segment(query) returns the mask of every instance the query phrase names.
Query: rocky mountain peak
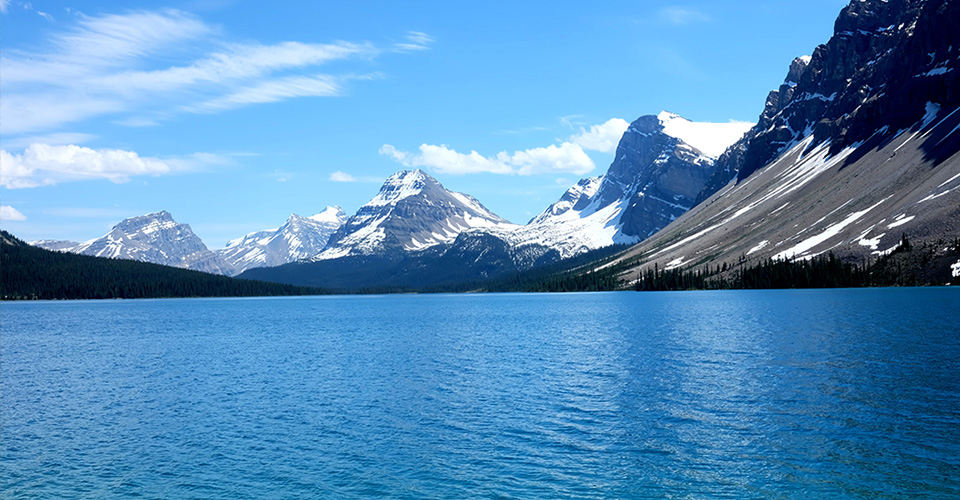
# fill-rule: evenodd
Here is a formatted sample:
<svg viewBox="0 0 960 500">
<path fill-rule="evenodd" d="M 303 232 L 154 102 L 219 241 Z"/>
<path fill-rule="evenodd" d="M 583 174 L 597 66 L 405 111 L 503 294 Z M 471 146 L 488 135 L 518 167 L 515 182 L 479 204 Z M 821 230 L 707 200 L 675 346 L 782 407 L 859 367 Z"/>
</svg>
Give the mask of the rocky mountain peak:
<svg viewBox="0 0 960 500">
<path fill-rule="evenodd" d="M 790 87 L 796 86 L 798 82 L 800 82 L 804 75 L 812 59 L 810 55 L 806 55 L 795 58 L 791 63 L 784 84 Z"/>
<path fill-rule="evenodd" d="M 415 170 L 405 170 L 396 173 L 387 178 L 376 197 L 366 204 L 369 206 L 379 206 L 393 204 L 407 197 L 419 194 L 426 188 L 440 186 L 439 182 L 421 170 L 417 169 Z"/>
<path fill-rule="evenodd" d="M 170 213 L 166 210 L 128 218 L 115 225 L 112 230 L 102 237 L 82 243 L 68 251 L 87 255 L 134 260 L 192 269 L 219 274 L 231 274 L 231 267 L 217 255 L 208 249 L 201 239 L 195 235 L 189 225 L 176 222 Z"/>
<path fill-rule="evenodd" d="M 453 242 L 459 234 L 467 229 L 500 226 L 513 226 L 509 222 L 486 209 L 479 201 L 468 195 L 447 190 L 435 179 L 421 170 L 408 170 L 396 173 L 386 180 L 376 196 L 349 218 L 331 238 L 319 259 L 337 258 L 349 255 L 367 255 L 421 250 L 438 244 Z"/>
<path fill-rule="evenodd" d="M 566 214 L 579 212 L 586 208 L 590 203 L 592 198 L 598 190 L 602 180 L 602 176 L 581 179 L 580 181 L 565 192 L 558 201 L 552 204 L 540 214 L 531 219 L 527 224 L 539 224 Z"/>
</svg>

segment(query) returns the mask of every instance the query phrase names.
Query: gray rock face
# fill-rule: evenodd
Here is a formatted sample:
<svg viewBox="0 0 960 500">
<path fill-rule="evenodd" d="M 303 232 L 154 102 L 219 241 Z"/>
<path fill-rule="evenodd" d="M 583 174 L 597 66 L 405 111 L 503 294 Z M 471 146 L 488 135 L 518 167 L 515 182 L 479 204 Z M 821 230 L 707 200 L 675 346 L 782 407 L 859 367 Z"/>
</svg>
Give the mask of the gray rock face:
<svg viewBox="0 0 960 500">
<path fill-rule="evenodd" d="M 664 133 L 660 120 L 655 116 L 644 116 L 635 121 L 623 136 L 617 150 L 616 158 L 598 191 L 598 195 L 603 199 L 623 198 L 627 201 L 621 217 L 621 233 L 643 239 L 655 233 L 692 207 L 695 198 L 714 171 L 714 161 L 680 139 Z"/>
<path fill-rule="evenodd" d="M 325 250 L 316 258 L 328 259 L 354 255 L 369 255 L 418 251 L 435 245 L 452 243 L 460 233 L 468 229 L 513 226 L 512 224 L 491 212 L 472 196 L 449 191 L 433 178 L 420 170 L 398 172 L 386 180 L 376 197 L 358 210 L 329 240 Z"/>
<path fill-rule="evenodd" d="M 875 148 L 891 139 L 900 131 L 910 127 L 924 116 L 926 102 L 934 102 L 945 108 L 954 108 L 960 103 L 960 31 L 955 27 L 960 15 L 960 4 L 943 0 L 866 0 L 851 2 L 837 17 L 834 36 L 825 44 L 818 46 L 809 58 L 799 58 L 792 63 L 784 84 L 770 94 L 757 124 L 744 139 L 718 159 L 716 171 L 696 201 L 702 201 L 734 179 L 741 181 L 808 136 L 813 135 L 811 148 L 828 141 L 833 154 L 854 143 L 870 140 Z M 951 155 L 949 148 L 929 152 L 938 163 Z"/>
<path fill-rule="evenodd" d="M 168 212 L 162 211 L 141 216 L 129 218 L 122 221 L 103 237 L 80 244 L 70 250 L 71 252 L 86 255 L 142 261 L 218 274 L 230 274 L 231 268 L 221 257 L 209 250 L 201 240 L 192 231 L 189 225 L 177 223 Z"/>
<path fill-rule="evenodd" d="M 348 215 L 339 207 L 328 207 L 323 211 L 311 217 L 304 217 L 294 214 L 279 228 L 255 232 L 229 242 L 226 248 L 215 251 L 233 268 L 232 272 L 237 275 L 250 268 L 276 266 L 300 260 L 309 259 L 319 254 L 326 245 L 329 239 L 346 221 Z"/>
<path fill-rule="evenodd" d="M 704 201 L 649 239 L 630 250 L 625 258 L 641 259 L 622 277 L 635 280 L 638 270 L 657 265 L 661 268 L 747 263 L 768 259 L 804 259 L 833 252 L 840 259 L 862 262 L 893 252 L 906 234 L 911 241 L 942 249 L 945 242 L 960 238 L 960 32 L 955 25 L 960 16 L 960 3 L 943 0 L 854 0 L 838 17 L 832 39 L 815 50 L 808 63 L 802 59 L 793 62 L 784 85 L 768 97 L 758 125 L 719 158 L 716 173 L 699 197 Z"/>
</svg>

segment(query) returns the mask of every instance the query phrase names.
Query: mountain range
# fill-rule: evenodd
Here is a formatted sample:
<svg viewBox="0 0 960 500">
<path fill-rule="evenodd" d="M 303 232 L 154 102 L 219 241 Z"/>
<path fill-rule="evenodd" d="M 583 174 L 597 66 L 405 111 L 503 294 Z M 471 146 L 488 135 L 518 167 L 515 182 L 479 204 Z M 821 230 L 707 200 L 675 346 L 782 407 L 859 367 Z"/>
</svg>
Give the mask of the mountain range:
<svg viewBox="0 0 960 500">
<path fill-rule="evenodd" d="M 124 220 L 105 236 L 82 244 L 47 240 L 34 244 L 61 251 L 148 261 L 216 273 L 337 289 L 416 287 L 481 280 L 566 259 L 612 245 L 634 245 L 615 263 L 627 283 L 647 267 L 670 268 L 810 258 L 830 252 L 845 259 L 864 260 L 892 253 L 906 236 L 930 245 L 960 236 L 960 112 L 960 30 L 954 29 L 960 6 L 945 0 L 854 0 L 839 14 L 831 40 L 790 63 L 784 83 L 767 95 L 757 123 L 696 123 L 669 112 L 638 117 L 620 138 L 614 160 L 605 174 L 580 180 L 526 225 L 510 224 L 467 194 L 451 192 L 423 170 L 403 171 L 390 176 L 372 199 L 349 217 L 337 206 L 310 217 L 291 216 L 280 228 L 251 233 L 230 242 L 224 249 L 210 251 L 185 224 L 177 224 L 166 211 Z"/>
</svg>

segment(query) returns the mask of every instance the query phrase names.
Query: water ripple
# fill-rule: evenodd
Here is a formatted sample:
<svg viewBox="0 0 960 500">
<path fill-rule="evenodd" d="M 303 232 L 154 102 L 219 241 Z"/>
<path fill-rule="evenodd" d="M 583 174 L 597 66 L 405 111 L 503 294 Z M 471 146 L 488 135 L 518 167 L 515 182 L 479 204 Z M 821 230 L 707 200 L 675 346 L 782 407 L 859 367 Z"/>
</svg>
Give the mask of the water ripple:
<svg viewBox="0 0 960 500">
<path fill-rule="evenodd" d="M 0 367 L 3 377 L 0 411 L 0 488 L 3 498 L 678 498 L 957 498 L 960 488 L 960 289 L 900 289 L 694 293 L 345 297 L 271 299 L 161 300 L 3 304 Z"/>
</svg>

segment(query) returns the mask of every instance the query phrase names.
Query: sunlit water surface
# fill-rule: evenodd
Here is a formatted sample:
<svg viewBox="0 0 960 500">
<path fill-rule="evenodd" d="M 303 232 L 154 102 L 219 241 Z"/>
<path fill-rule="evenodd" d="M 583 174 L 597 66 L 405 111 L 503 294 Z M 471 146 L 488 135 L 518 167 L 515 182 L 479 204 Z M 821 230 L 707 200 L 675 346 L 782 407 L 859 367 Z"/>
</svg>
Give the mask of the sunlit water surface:
<svg viewBox="0 0 960 500">
<path fill-rule="evenodd" d="M 631 293 L 378 296 L 3 303 L 0 312 L 0 490 L 3 498 L 565 498 L 955 498 L 960 496 L 960 289 L 903 289 Z"/>
</svg>

